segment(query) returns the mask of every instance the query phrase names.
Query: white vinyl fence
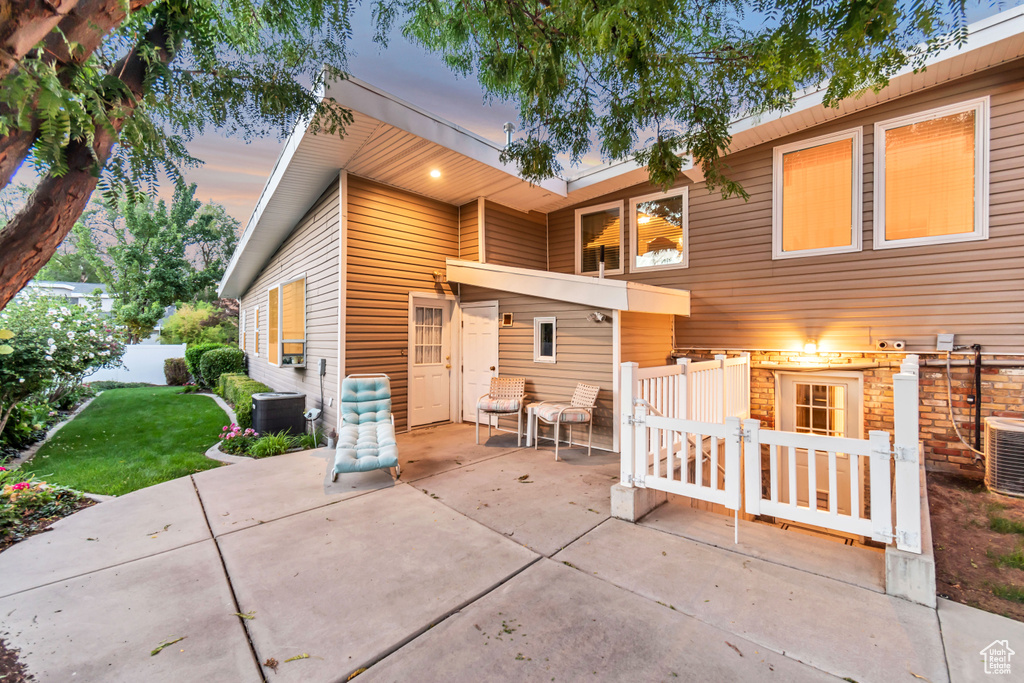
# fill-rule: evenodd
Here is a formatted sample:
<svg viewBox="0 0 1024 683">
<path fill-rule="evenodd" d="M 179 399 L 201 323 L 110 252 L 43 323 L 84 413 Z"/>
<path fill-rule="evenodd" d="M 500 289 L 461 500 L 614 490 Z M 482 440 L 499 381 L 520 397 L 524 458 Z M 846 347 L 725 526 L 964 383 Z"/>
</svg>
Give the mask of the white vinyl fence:
<svg viewBox="0 0 1024 683">
<path fill-rule="evenodd" d="M 86 382 L 105 381 L 140 382 L 161 385 L 166 383 L 164 371 L 164 361 L 169 358 L 183 358 L 185 354 L 186 344 L 175 345 L 137 344 L 128 346 L 122 360 L 123 366 L 115 368 L 102 369 L 84 379 Z"/>
<path fill-rule="evenodd" d="M 867 440 L 760 429 L 760 421 L 740 418 L 749 415 L 749 358 L 715 358 L 716 368 L 699 363 L 640 369 L 633 363 L 622 364 L 624 436 L 621 451 L 621 484 L 651 488 L 720 504 L 737 512 L 742 508 L 751 515 L 766 515 L 895 543 L 899 549 L 921 553 L 917 356 L 908 356 L 893 380 L 894 408 L 894 433 L 873 430 Z M 869 481 L 869 500 L 863 500 L 862 481 Z M 895 493 L 895 534 L 893 530 L 893 489 Z"/>
</svg>

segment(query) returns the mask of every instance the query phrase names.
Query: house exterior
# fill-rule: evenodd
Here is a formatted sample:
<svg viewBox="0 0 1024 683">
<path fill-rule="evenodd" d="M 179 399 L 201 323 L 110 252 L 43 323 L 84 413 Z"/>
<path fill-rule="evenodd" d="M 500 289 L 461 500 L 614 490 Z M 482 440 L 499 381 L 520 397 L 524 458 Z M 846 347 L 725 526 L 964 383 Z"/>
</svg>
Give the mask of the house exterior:
<svg viewBox="0 0 1024 683">
<path fill-rule="evenodd" d="M 51 296 L 59 296 L 67 299 L 70 304 L 92 305 L 98 296 L 101 310 L 108 312 L 112 310 L 113 302 L 113 297 L 108 293 L 106 285 L 101 283 L 93 283 L 33 280 L 28 283 L 25 291 L 40 295 Z"/>
<path fill-rule="evenodd" d="M 345 139 L 314 136 L 301 125 L 287 142 L 220 285 L 220 295 L 240 299 L 240 338 L 252 377 L 278 390 L 301 390 L 316 408 L 323 388 L 325 429 L 336 425 L 340 379 L 351 373 L 385 372 L 392 380 L 398 428 L 475 419 L 475 404 L 493 373 L 526 377 L 530 400 L 566 399 L 580 380 L 601 386 L 595 419 L 594 446 L 619 450 L 620 363 L 635 362 L 642 368 L 719 355 L 751 354 L 750 415 L 769 428 L 862 438 L 872 430 L 893 428 L 892 380 L 908 353 L 921 357 L 920 432 L 928 467 L 976 472 L 978 466 L 949 423 L 950 408 L 966 437 L 973 438 L 972 410 L 980 404 L 981 416 L 1024 417 L 1024 227 L 1024 10 L 1017 7 L 972 25 L 966 44 L 933 57 L 926 71 L 899 73 L 885 89 L 825 109 L 819 91 L 805 92 L 790 112 L 735 121 L 727 163 L 750 197 L 726 199 L 706 187 L 698 168 L 686 167 L 668 193 L 648 184 L 646 170 L 626 161 L 531 186 L 500 161 L 498 146 L 355 78 L 328 86 L 326 94 L 354 112 Z M 955 334 L 950 383 L 936 338 Z M 973 346 L 980 345 L 982 395 L 974 397 Z"/>
</svg>

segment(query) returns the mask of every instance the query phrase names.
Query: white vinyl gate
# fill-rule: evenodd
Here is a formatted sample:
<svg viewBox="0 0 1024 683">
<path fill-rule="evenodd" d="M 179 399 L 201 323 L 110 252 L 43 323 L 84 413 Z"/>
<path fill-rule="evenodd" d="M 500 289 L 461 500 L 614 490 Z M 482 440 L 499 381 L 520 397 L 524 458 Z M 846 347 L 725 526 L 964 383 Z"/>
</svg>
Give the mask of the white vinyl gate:
<svg viewBox="0 0 1024 683">
<path fill-rule="evenodd" d="M 918 357 L 909 355 L 894 379 L 894 447 L 889 432 L 871 431 L 868 440 L 761 429 L 758 420 L 745 419 L 749 405 L 749 357 L 694 363 L 640 370 L 634 362 L 622 364 L 624 437 L 622 441 L 621 484 L 628 486 L 646 487 L 722 505 L 731 510 L 774 517 L 894 543 L 899 549 L 921 553 L 918 423 Z M 839 460 L 849 460 L 848 501 L 841 510 L 839 502 L 848 492 L 840 490 Z M 861 481 L 869 481 L 870 501 L 863 501 Z M 819 453 L 828 475 L 818 476 Z M 893 534 L 893 485 L 895 489 L 896 526 Z M 798 463 L 805 463 L 806 475 L 798 476 Z M 824 493 L 818 487 L 824 479 Z"/>
</svg>

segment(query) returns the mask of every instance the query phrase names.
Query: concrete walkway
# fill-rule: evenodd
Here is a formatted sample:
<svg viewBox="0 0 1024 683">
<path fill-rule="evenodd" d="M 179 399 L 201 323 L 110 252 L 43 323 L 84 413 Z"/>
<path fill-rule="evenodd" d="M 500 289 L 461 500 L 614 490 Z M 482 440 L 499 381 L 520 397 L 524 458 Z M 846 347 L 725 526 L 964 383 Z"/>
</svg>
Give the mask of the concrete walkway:
<svg viewBox="0 0 1024 683">
<path fill-rule="evenodd" d="M 609 518 L 609 488 L 618 475 L 617 457 L 569 449 L 557 464 L 548 450 L 517 449 L 513 437 L 497 434 L 487 445 L 475 446 L 471 427 L 451 426 L 402 435 L 403 478 L 397 484 L 383 471 L 328 479 L 330 452 L 310 451 L 223 467 L 156 486 L 87 509 L 0 554 L 0 632 L 39 681 L 343 681 L 362 668 L 359 680 L 416 681 L 544 680 L 857 681 L 986 680 L 979 651 L 995 638 L 1024 647 L 1024 625 L 941 600 L 938 612 L 886 595 L 880 590 L 881 554 L 743 522 L 738 546 L 732 543 L 732 520 L 670 502 L 636 526 Z"/>
</svg>

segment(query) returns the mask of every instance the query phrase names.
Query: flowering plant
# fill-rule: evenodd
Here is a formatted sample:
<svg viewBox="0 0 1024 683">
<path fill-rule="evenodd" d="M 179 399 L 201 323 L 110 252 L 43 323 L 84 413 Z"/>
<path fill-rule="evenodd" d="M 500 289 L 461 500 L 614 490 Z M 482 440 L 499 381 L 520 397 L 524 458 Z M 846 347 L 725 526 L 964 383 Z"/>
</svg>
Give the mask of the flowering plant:
<svg viewBox="0 0 1024 683">
<path fill-rule="evenodd" d="M 0 356 L 0 433 L 17 404 L 32 394 L 56 385 L 77 385 L 90 372 L 101 367 L 119 366 L 125 347 L 107 315 L 96 309 L 80 305 L 67 305 L 63 298 L 27 295 L 16 298 L 0 314 L 0 329 L 4 332 L 6 352 Z"/>
<path fill-rule="evenodd" d="M 240 455 L 248 455 L 252 445 L 260 436 L 256 431 L 250 428 L 243 429 L 235 423 L 232 423 L 228 426 L 224 426 L 219 437 L 221 450 L 226 453 Z"/>
</svg>

